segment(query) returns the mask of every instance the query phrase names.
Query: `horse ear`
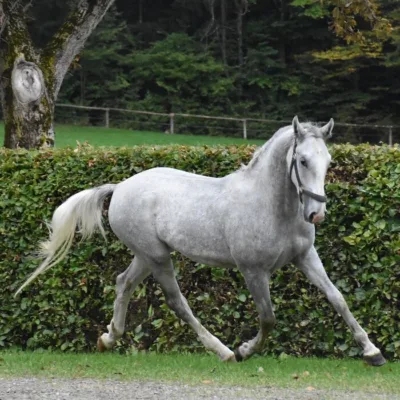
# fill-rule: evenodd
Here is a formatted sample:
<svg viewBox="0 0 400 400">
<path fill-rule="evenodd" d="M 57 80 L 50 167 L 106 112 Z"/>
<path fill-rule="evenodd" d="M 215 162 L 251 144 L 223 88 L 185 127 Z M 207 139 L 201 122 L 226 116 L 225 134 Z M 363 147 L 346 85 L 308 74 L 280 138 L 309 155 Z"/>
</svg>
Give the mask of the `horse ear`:
<svg viewBox="0 0 400 400">
<path fill-rule="evenodd" d="M 292 122 L 292 124 L 295 136 L 299 139 L 300 139 L 305 136 L 305 131 L 301 125 L 299 121 L 297 116 L 295 116 Z"/>
<path fill-rule="evenodd" d="M 332 117 L 329 122 L 324 126 L 320 128 L 321 131 L 325 140 L 326 140 L 332 137 L 332 133 L 334 125 L 334 121 Z"/>
</svg>

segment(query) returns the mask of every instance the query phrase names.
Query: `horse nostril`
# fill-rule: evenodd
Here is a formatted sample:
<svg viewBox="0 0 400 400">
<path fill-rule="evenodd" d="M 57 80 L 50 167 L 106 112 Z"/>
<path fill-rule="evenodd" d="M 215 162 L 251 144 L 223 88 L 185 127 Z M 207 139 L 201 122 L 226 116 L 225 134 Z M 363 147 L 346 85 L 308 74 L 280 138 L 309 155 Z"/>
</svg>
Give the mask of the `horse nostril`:
<svg viewBox="0 0 400 400">
<path fill-rule="evenodd" d="M 311 222 L 312 224 L 314 216 L 316 215 L 316 212 L 312 212 L 309 217 L 309 222 Z"/>
</svg>

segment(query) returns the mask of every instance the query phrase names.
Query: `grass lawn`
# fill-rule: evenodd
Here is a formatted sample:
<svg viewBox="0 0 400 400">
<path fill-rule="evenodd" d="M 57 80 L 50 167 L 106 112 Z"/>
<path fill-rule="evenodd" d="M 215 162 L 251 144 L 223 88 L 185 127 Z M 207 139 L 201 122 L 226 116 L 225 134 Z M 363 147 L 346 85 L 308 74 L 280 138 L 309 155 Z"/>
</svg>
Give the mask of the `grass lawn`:
<svg viewBox="0 0 400 400">
<path fill-rule="evenodd" d="M 147 144 L 152 145 L 166 145 L 171 144 L 194 145 L 192 146 L 201 145 L 252 144 L 261 145 L 266 141 L 260 140 L 247 140 L 236 138 L 209 136 L 171 135 L 162 133 L 146 131 L 134 131 L 122 129 L 95 127 L 87 127 L 77 126 L 61 125 L 56 127 L 56 148 L 60 148 L 70 146 L 75 148 L 78 140 L 81 144 L 86 141 L 91 145 L 96 147 L 101 146 L 126 146 L 143 145 Z M 4 142 L 4 125 L 0 122 L 0 140 L 1 146 Z"/>
<path fill-rule="evenodd" d="M 287 357 L 283 358 L 255 357 L 245 362 L 228 364 L 220 362 L 215 356 L 190 354 L 146 354 L 120 355 L 115 353 L 93 354 L 76 354 L 11 350 L 0 352 L 0 377 L 18 376 L 23 377 L 29 376 L 67 378 L 88 378 L 130 380 L 176 381 L 189 384 L 252 386 L 268 386 L 294 388 L 304 388 L 347 390 L 356 390 L 370 392 L 400 393 L 400 363 L 389 363 L 382 367 L 376 368 L 368 366 L 360 360 L 343 360 Z"/>
</svg>

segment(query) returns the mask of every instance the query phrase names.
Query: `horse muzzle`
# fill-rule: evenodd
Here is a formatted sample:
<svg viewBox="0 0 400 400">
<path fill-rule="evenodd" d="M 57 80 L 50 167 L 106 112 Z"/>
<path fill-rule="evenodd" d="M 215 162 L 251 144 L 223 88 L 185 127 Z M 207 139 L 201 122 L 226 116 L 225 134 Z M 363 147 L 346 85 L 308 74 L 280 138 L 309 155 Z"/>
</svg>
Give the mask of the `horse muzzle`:
<svg viewBox="0 0 400 400">
<path fill-rule="evenodd" d="M 325 213 L 323 212 L 319 213 L 313 212 L 308 216 L 307 222 L 309 222 L 313 224 L 317 224 L 321 222 L 325 219 Z"/>
</svg>

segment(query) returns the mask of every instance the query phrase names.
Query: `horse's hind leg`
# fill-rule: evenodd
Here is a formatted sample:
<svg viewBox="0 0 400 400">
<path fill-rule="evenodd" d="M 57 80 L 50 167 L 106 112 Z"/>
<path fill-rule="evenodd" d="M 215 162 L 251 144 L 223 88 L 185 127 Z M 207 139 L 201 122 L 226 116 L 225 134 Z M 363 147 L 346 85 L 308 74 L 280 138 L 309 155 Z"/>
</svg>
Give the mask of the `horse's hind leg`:
<svg viewBox="0 0 400 400">
<path fill-rule="evenodd" d="M 185 298 L 182 294 L 176 279 L 172 262 L 169 258 L 165 263 L 152 263 L 152 273 L 161 286 L 165 296 L 167 305 L 174 311 L 178 317 L 190 325 L 196 333 L 205 347 L 218 355 L 222 361 L 235 361 L 235 357 L 233 352 L 223 344 L 205 328 L 202 325 L 194 316 Z"/>
<path fill-rule="evenodd" d="M 150 274 L 150 270 L 140 258 L 135 257 L 129 267 L 121 274 L 116 278 L 116 298 L 114 304 L 114 310 L 113 317 L 108 327 L 108 333 L 104 333 L 98 340 L 98 349 L 102 351 L 110 349 L 123 334 L 125 325 L 125 321 L 128 304 L 132 294 L 136 287 Z"/>
<path fill-rule="evenodd" d="M 250 357 L 255 353 L 261 351 L 265 341 L 270 331 L 274 328 L 275 322 L 275 317 L 272 304 L 270 297 L 269 282 L 269 276 L 265 271 L 261 270 L 257 273 L 247 273 L 245 270 L 241 269 L 248 288 L 252 296 L 259 314 L 259 319 L 260 327 L 256 337 L 249 341 L 242 344 L 235 350 L 235 354 L 237 361 L 241 361 Z"/>
</svg>

